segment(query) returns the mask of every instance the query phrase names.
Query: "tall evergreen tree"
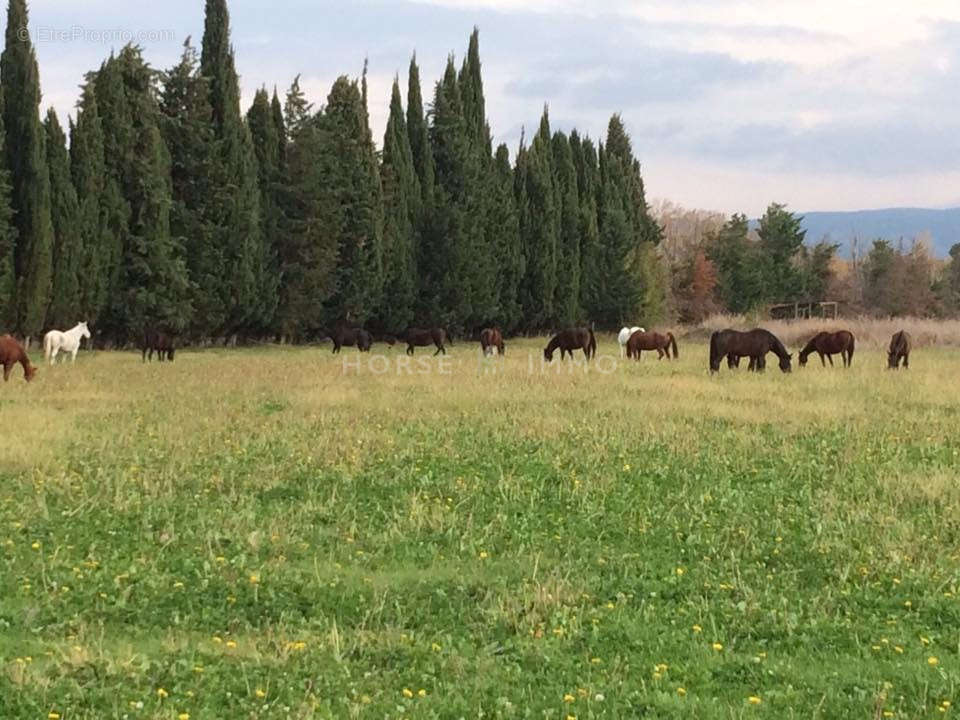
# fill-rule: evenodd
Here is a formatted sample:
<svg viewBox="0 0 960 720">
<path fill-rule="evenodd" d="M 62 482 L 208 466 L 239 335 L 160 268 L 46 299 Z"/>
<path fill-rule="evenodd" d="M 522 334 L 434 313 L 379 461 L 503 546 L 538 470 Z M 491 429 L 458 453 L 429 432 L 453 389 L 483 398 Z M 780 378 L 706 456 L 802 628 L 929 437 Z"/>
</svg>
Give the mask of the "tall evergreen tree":
<svg viewBox="0 0 960 720">
<path fill-rule="evenodd" d="M 577 172 L 570 143 L 565 134 L 558 132 L 552 137 L 553 159 L 558 187 L 558 195 L 560 202 L 560 214 L 557 259 L 557 281 L 554 300 L 554 321 L 557 326 L 571 326 L 580 319 L 581 246 L 581 212 Z"/>
<path fill-rule="evenodd" d="M 522 319 L 522 310 L 519 299 L 521 283 L 525 274 L 523 251 L 520 238 L 520 224 L 514 191 L 514 172 L 510 164 L 509 151 L 506 145 L 501 144 L 497 150 L 494 163 L 494 182 L 492 194 L 492 203 L 496 210 L 499 223 L 495 258 L 496 266 L 498 309 L 497 318 L 506 332 L 511 332 L 520 327 Z"/>
<path fill-rule="evenodd" d="M 558 262 L 557 255 L 560 231 L 561 204 L 554 172 L 552 141 L 548 112 L 545 107 L 538 131 L 528 150 L 523 150 L 522 197 L 519 202 L 522 211 L 520 225 L 525 264 L 525 278 L 522 284 L 521 302 L 525 321 L 531 330 L 548 329 L 555 316 L 555 301 Z M 518 155 L 518 168 L 522 159 Z"/>
<path fill-rule="evenodd" d="M 414 165 L 421 189 L 423 208 L 429 207 L 435 178 L 434 162 L 431 149 L 429 131 L 423 103 L 419 70 L 415 54 L 410 63 L 407 102 L 407 126 Z"/>
<path fill-rule="evenodd" d="M 116 230 L 121 257 L 111 275 L 107 308 L 100 321 L 109 336 L 120 342 L 126 341 L 150 325 L 181 332 L 187 325 L 191 317 L 190 284 L 182 245 L 170 235 L 170 211 L 172 200 L 170 157 L 160 132 L 160 112 L 157 99 L 156 74 L 143 60 L 139 48 L 128 46 L 104 64 L 96 78 L 98 103 L 103 119 L 106 174 L 111 182 L 115 178 L 119 201 L 109 198 L 106 221 L 109 228 Z"/>
<path fill-rule="evenodd" d="M 70 164 L 73 183 L 77 195 L 78 205 L 77 231 L 79 236 L 79 244 L 83 251 L 80 289 L 79 312 L 95 330 L 98 326 L 99 313 L 105 305 L 109 280 L 107 269 L 103 264 L 105 248 L 114 245 L 107 235 L 108 228 L 102 224 L 101 212 L 106 178 L 104 155 L 104 139 L 95 86 L 96 73 L 92 73 L 84 85 L 78 106 L 76 122 L 70 125 Z"/>
<path fill-rule="evenodd" d="M 256 163 L 251 135 L 241 117 L 238 80 L 230 38 L 229 14 L 225 0 L 206 0 L 205 29 L 202 46 L 201 72 L 208 81 L 215 136 L 218 144 L 218 167 L 215 173 L 221 192 L 211 197 L 218 231 L 216 244 L 222 254 L 222 267 L 214 270 L 221 279 L 217 287 L 208 288 L 217 292 L 224 316 L 222 332 L 232 333 L 261 324 L 274 300 L 270 295 L 272 282 L 264 265 L 267 254 L 263 248 Z"/>
<path fill-rule="evenodd" d="M 280 239 L 278 250 L 282 278 L 276 326 L 281 338 L 295 340 L 310 336 L 325 325 L 325 303 L 336 290 L 336 268 L 339 230 L 343 222 L 344 209 L 339 205 L 331 182 L 334 166 L 329 135 L 322 117 L 314 116 L 296 77 L 287 94 L 284 112 L 288 143 L 284 149 Z"/>
<path fill-rule="evenodd" d="M 194 312 L 188 333 L 196 338 L 207 337 L 220 330 L 227 318 L 219 290 L 225 280 L 220 274 L 224 264 L 223 249 L 218 243 L 217 217 L 211 199 L 219 192 L 218 157 L 208 79 L 200 75 L 198 53 L 187 38 L 180 61 L 164 75 L 160 104 L 162 133 L 171 155 L 172 204 L 170 214 L 170 234 L 183 246 L 191 284 L 191 300 Z"/>
<path fill-rule="evenodd" d="M 369 127 L 361 90 L 356 82 L 342 75 L 334 84 L 327 99 L 323 121 L 329 134 L 330 148 L 335 164 L 331 180 L 337 200 L 343 210 L 342 222 L 338 234 L 338 259 L 336 292 L 330 303 L 331 319 L 363 323 L 379 304 L 383 287 L 383 203 L 376 152 Z"/>
<path fill-rule="evenodd" d="M 749 225 L 748 219 L 743 214 L 734 214 L 714 236 L 707 239 L 707 256 L 716 269 L 718 277 L 716 292 L 723 307 L 730 312 L 743 313 L 756 308 L 764 299 L 763 279 L 759 267 L 759 259 L 755 248 L 748 239 Z"/>
<path fill-rule="evenodd" d="M 45 156 L 44 136 L 39 115 L 40 90 L 39 71 L 33 47 L 28 37 L 22 37 L 23 29 L 29 27 L 26 0 L 9 0 L 8 8 L 5 49 L 0 57 L 0 90 L 3 94 L 2 106 L 5 131 L 5 162 L 11 182 L 11 203 L 17 235 L 14 253 L 14 264 L 17 281 L 15 330 L 28 337 L 38 334 L 43 329 L 51 291 L 53 234 L 49 177 Z"/>
<path fill-rule="evenodd" d="M 598 209 L 598 197 L 600 189 L 600 176 L 597 149 L 590 138 L 581 139 L 575 130 L 570 137 L 571 152 L 577 172 L 580 205 L 579 222 L 579 234 L 581 246 L 580 293 L 580 304 L 589 319 L 599 317 L 602 311 L 601 296 L 605 279 L 602 273 L 603 260 L 600 247 Z"/>
<path fill-rule="evenodd" d="M 14 256 L 16 233 L 10 199 L 11 188 L 9 180 L 9 175 L 4 162 L 0 161 L 0 331 L 9 332 L 15 324 L 16 318 L 15 296 L 16 282 L 14 267 Z M 0 92 L 0 159 L 4 158 L 5 133 L 3 125 L 2 94 Z"/>
<path fill-rule="evenodd" d="M 417 223 L 420 216 L 421 191 L 413 159 L 399 85 L 399 79 L 395 79 L 391 94 L 390 113 L 384 137 L 381 170 L 384 210 L 384 292 L 377 320 L 382 329 L 393 332 L 401 331 L 410 325 L 414 318 L 418 290 L 417 279 Z"/>
<path fill-rule="evenodd" d="M 279 117 L 280 126 L 265 87 L 255 93 L 254 101 L 247 115 L 247 123 L 251 133 L 258 166 L 258 181 L 260 189 L 260 209 L 264 257 L 262 263 L 264 274 L 260 284 L 266 288 L 269 298 L 261 318 L 260 330 L 265 332 L 275 313 L 279 300 L 280 271 L 278 245 L 281 233 L 282 187 L 281 143 L 286 134 L 282 122 L 282 113 Z"/>
<path fill-rule="evenodd" d="M 765 291 L 765 300 L 772 302 L 784 302 L 794 299 L 801 290 L 802 280 L 800 273 L 793 261 L 803 246 L 805 232 L 802 228 L 802 218 L 788 211 L 784 205 L 776 203 L 770 205 L 759 223 L 757 231 L 759 238 L 759 257 Z"/>
<path fill-rule="evenodd" d="M 48 172 L 50 179 L 54 241 L 52 257 L 53 267 L 51 302 L 47 312 L 48 323 L 54 327 L 66 328 L 85 318 L 78 315 L 81 300 L 80 281 L 82 276 L 84 256 L 79 229 L 79 208 L 77 196 L 71 177 L 70 159 L 66 144 L 67 138 L 52 107 L 48 112 L 44 124 Z"/>
</svg>

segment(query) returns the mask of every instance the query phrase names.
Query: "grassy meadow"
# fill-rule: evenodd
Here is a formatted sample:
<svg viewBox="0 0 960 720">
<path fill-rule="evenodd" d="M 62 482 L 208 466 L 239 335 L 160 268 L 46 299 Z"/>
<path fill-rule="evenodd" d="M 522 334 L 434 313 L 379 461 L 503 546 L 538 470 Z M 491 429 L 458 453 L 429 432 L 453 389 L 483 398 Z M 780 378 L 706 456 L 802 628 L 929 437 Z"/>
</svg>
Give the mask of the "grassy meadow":
<svg viewBox="0 0 960 720">
<path fill-rule="evenodd" d="M 678 362 L 621 362 L 613 338 L 600 341 L 600 364 L 541 365 L 542 340 L 508 342 L 506 359 L 481 360 L 477 344 L 456 343 L 444 361 L 421 350 L 408 366 L 402 348 L 375 347 L 372 357 L 320 348 L 181 351 L 173 364 L 141 364 L 138 353 L 81 352 L 76 364 L 43 369 L 28 386 L 18 366 L 0 398 L 0 718 L 203 720 L 217 718 L 919 718 L 951 716 L 960 700 L 960 350 L 930 347 L 914 351 L 909 372 L 887 373 L 881 349 L 858 349 L 852 370 L 821 368 L 818 359 L 791 374 L 707 373 L 707 345 L 682 342 Z"/>
</svg>

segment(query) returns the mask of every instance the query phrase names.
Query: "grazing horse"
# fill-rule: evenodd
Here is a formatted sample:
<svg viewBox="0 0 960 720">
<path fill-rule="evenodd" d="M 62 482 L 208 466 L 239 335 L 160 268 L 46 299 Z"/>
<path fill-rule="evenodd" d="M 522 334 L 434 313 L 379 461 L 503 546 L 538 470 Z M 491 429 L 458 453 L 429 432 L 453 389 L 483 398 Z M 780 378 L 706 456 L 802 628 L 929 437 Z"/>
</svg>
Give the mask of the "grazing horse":
<svg viewBox="0 0 960 720">
<path fill-rule="evenodd" d="M 330 336 L 333 343 L 333 354 L 339 354 L 343 346 L 352 347 L 357 347 L 360 352 L 369 352 L 372 345 L 372 336 L 365 330 L 357 328 L 353 328 L 341 326 L 334 329 Z"/>
<path fill-rule="evenodd" d="M 437 350 L 434 354 L 434 356 L 438 355 L 442 353 L 446 355 L 445 343 L 449 341 L 448 333 L 442 328 L 419 329 L 421 328 L 409 328 L 403 337 L 408 346 L 406 352 L 409 356 L 415 353 L 414 347 L 426 347 L 432 344 L 436 346 Z"/>
<path fill-rule="evenodd" d="M 75 362 L 82 338 L 90 339 L 91 335 L 86 322 L 81 322 L 70 330 L 65 332 L 54 330 L 49 331 L 44 338 L 44 349 L 45 361 L 53 365 L 59 352 L 72 353 L 71 362 Z"/>
<path fill-rule="evenodd" d="M 798 358 L 800 366 L 805 366 L 809 355 L 814 352 L 818 354 L 824 367 L 827 359 L 833 367 L 832 355 L 840 353 L 844 367 L 851 367 L 854 352 L 855 342 L 853 334 L 845 330 L 835 332 L 820 332 L 811 339 L 799 353 Z"/>
<path fill-rule="evenodd" d="M 592 328 L 571 328 L 562 331 L 552 338 L 544 351 L 544 357 L 547 362 L 552 362 L 553 353 L 557 349 L 561 349 L 561 361 L 568 353 L 572 359 L 574 350 L 582 349 L 588 361 L 596 355 L 597 344 Z"/>
<path fill-rule="evenodd" d="M 641 357 L 641 351 L 648 351 L 657 350 L 660 360 L 665 356 L 670 360 L 672 347 L 674 360 L 679 357 L 676 340 L 672 333 L 661 334 L 654 332 L 641 332 L 633 333 L 627 344 L 627 358 L 635 358 L 639 361 Z"/>
<path fill-rule="evenodd" d="M 480 335 L 480 341 L 484 357 L 497 353 L 502 357 L 505 352 L 505 345 L 500 328 L 488 328 L 483 330 Z"/>
<path fill-rule="evenodd" d="M 905 370 L 909 368 L 909 357 L 912 347 L 912 337 L 905 331 L 899 331 L 892 337 L 888 352 L 888 368 L 894 370 L 898 369 L 902 359 L 902 364 Z"/>
<path fill-rule="evenodd" d="M 761 372 L 765 369 L 765 355 L 772 351 L 778 356 L 780 369 L 785 373 L 790 373 L 792 356 L 788 353 L 781 341 L 768 331 L 763 329 L 755 329 L 748 332 L 740 332 L 728 329 L 712 333 L 710 345 L 710 372 L 719 372 L 721 360 L 726 356 L 729 366 L 739 362 L 739 357 L 751 357 L 750 371 Z M 732 355 L 736 360 L 731 360 Z"/>
<path fill-rule="evenodd" d="M 141 346 L 143 363 L 148 360 L 152 361 L 154 351 L 156 351 L 160 362 L 167 360 L 173 362 L 175 354 L 175 343 L 174 338 L 162 332 L 153 329 L 149 329 L 144 332 L 143 340 Z"/>
<path fill-rule="evenodd" d="M 26 352 L 20 343 L 10 335 L 4 335 L 0 337 L 0 363 L 3 367 L 3 377 L 5 382 L 9 380 L 10 374 L 14 365 L 19 362 L 22 365 L 24 373 L 24 378 L 27 382 L 31 381 L 38 369 L 32 365 Z"/>
<path fill-rule="evenodd" d="M 621 358 L 625 356 L 627 343 L 634 334 L 638 332 L 645 332 L 645 329 L 641 327 L 624 327 L 618 335 L 618 342 L 620 346 L 620 354 Z"/>
</svg>

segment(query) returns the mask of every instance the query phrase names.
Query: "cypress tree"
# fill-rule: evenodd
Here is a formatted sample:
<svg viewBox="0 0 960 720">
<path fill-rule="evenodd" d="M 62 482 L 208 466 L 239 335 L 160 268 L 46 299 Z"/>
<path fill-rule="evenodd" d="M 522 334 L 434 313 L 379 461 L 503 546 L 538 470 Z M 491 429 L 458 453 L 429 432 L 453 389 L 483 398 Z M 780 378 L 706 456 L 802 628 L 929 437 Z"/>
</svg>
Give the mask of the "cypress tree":
<svg viewBox="0 0 960 720">
<path fill-rule="evenodd" d="M 581 243 L 580 304 L 589 319 L 599 317 L 601 310 L 601 291 L 604 281 L 601 271 L 602 260 L 599 236 L 598 214 L 599 172 L 597 149 L 589 138 L 582 139 L 575 130 L 571 135 L 570 141 L 571 151 L 576 169 L 580 203 L 579 224 L 579 234 Z"/>
<path fill-rule="evenodd" d="M 172 200 L 170 157 L 161 135 L 155 72 L 145 64 L 138 48 L 127 45 L 116 58 L 111 57 L 98 74 L 97 87 L 103 118 L 106 173 L 116 178 L 120 197 L 117 213 L 108 215 L 107 224 L 117 223 L 121 254 L 108 296 L 108 307 L 101 321 L 108 333 L 121 343 L 150 325 L 172 331 L 182 331 L 191 320 L 190 284 L 182 245 L 170 235 L 170 211 Z"/>
<path fill-rule="evenodd" d="M 338 233 L 338 264 L 336 274 L 336 293 L 330 303 L 331 319 L 363 323 L 379 305 L 383 287 L 383 201 L 376 150 L 369 127 L 367 110 L 358 83 L 341 75 L 331 89 L 324 112 L 324 123 L 329 134 L 330 148 L 335 164 L 331 181 L 338 203 L 343 209 L 342 223 Z"/>
<path fill-rule="evenodd" d="M 496 209 L 499 226 L 495 258 L 497 274 L 498 319 L 506 333 L 512 332 L 520 326 L 522 319 L 522 310 L 519 299 L 520 285 L 524 276 L 524 258 L 520 238 L 520 225 L 514 190 L 514 172 L 510 165 L 509 151 L 506 145 L 502 144 L 497 148 L 494 163 L 494 182 L 492 198 L 493 205 Z"/>
<path fill-rule="evenodd" d="M 548 329 L 555 316 L 554 301 L 557 283 L 557 251 L 559 239 L 561 207 L 554 172 L 552 141 L 548 111 L 545 107 L 538 132 L 526 153 L 524 174 L 526 207 L 521 219 L 521 234 L 525 251 L 525 276 L 522 299 L 525 319 L 531 329 Z"/>
<path fill-rule="evenodd" d="M 198 54 L 187 38 L 179 63 L 164 74 L 160 105 L 162 133 L 171 156 L 171 171 L 172 203 L 170 214 L 170 234 L 183 246 L 191 285 L 191 301 L 195 312 L 188 333 L 195 338 L 206 337 L 218 331 L 224 324 L 226 317 L 218 289 L 225 279 L 219 274 L 224 262 L 222 249 L 217 242 L 218 232 L 210 201 L 219 191 L 215 174 L 218 161 L 208 80 L 200 75 Z"/>
<path fill-rule="evenodd" d="M 420 214 L 421 191 L 414 164 L 399 86 L 399 78 L 394 80 L 391 96 L 390 113 L 384 137 L 381 170 L 384 210 L 384 293 L 377 320 L 382 329 L 391 332 L 400 332 L 410 325 L 414 318 L 417 295 L 417 237 L 416 225 Z"/>
<path fill-rule="evenodd" d="M 421 189 L 422 199 L 422 205 L 426 208 L 430 205 L 435 178 L 435 171 L 428 126 L 423 104 L 419 69 L 415 54 L 410 62 L 408 86 L 407 127 L 414 165 Z"/>
<path fill-rule="evenodd" d="M 278 244 L 281 231 L 281 184 L 282 172 L 280 152 L 281 138 L 285 136 L 281 113 L 279 128 L 266 88 L 261 88 L 255 95 L 254 102 L 247 114 L 247 124 L 250 130 L 257 159 L 264 258 L 261 262 L 263 275 L 259 284 L 267 292 L 269 301 L 264 303 L 259 330 L 265 332 L 276 311 L 279 300 L 280 273 L 279 268 Z"/>
<path fill-rule="evenodd" d="M 46 140 L 48 173 L 50 178 L 54 240 L 52 258 L 53 268 L 51 302 L 47 312 L 48 323 L 54 327 L 66 328 L 85 318 L 77 314 L 81 305 L 80 278 L 82 277 L 84 256 L 79 229 L 79 208 L 77 196 L 71 177 L 70 159 L 66 144 L 66 136 L 52 107 L 47 114 L 44 125 Z"/>
<path fill-rule="evenodd" d="M 10 202 L 11 188 L 9 178 L 4 162 L 0 162 L 0 331 L 7 332 L 13 328 L 16 318 L 15 296 L 16 282 L 14 267 L 14 256 L 16 232 L 13 222 L 13 212 Z M 0 158 L 4 158 L 5 133 L 3 124 L 2 93 L 0 93 Z"/>
<path fill-rule="evenodd" d="M 250 132 L 241 118 L 239 99 L 239 85 L 230 38 L 229 14 L 225 0 L 206 0 L 205 29 L 202 45 L 201 72 L 208 81 L 215 137 L 218 144 L 218 161 L 215 173 L 221 191 L 210 198 L 218 232 L 215 243 L 222 255 L 222 266 L 213 270 L 221 280 L 216 288 L 225 318 L 221 330 L 228 335 L 260 323 L 269 312 L 266 306 L 274 302 L 270 295 L 270 283 L 263 265 L 265 256 L 261 231 L 256 161 Z"/>
<path fill-rule="evenodd" d="M 581 246 L 580 203 L 577 174 L 570 143 L 565 134 L 558 132 L 553 137 L 553 156 L 560 202 L 560 215 L 557 260 L 557 281 L 554 302 L 554 318 L 556 326 L 569 326 L 575 324 L 580 318 Z"/>
<path fill-rule="evenodd" d="M 17 236 L 14 252 L 14 264 L 16 279 L 16 331 L 29 338 L 43 330 L 51 289 L 53 236 L 49 176 L 46 163 L 44 136 L 39 117 L 40 87 L 38 66 L 30 38 L 21 36 L 22 30 L 28 27 L 28 14 L 25 0 L 9 0 L 5 48 L 0 59 L 0 90 L 3 94 L 2 108 L 5 131 L 5 163 L 10 174 L 11 200 Z"/>
<path fill-rule="evenodd" d="M 325 303 L 336 289 L 336 270 L 338 235 L 344 211 L 337 201 L 331 181 L 334 170 L 330 139 L 322 118 L 314 115 L 300 88 L 298 76 L 287 93 L 284 116 L 288 142 L 284 150 L 281 204 L 281 224 L 278 251 L 282 282 L 275 326 L 283 340 L 296 340 L 314 333 L 325 325 Z"/>
<path fill-rule="evenodd" d="M 474 315 L 475 282 L 473 261 L 477 235 L 481 231 L 472 223 L 473 217 L 470 213 L 475 196 L 476 180 L 475 156 L 470 152 L 457 74 L 450 57 L 443 79 L 436 86 L 430 129 L 430 141 L 436 172 L 429 227 L 425 237 L 422 288 L 425 307 L 432 322 L 463 327 Z"/>
</svg>

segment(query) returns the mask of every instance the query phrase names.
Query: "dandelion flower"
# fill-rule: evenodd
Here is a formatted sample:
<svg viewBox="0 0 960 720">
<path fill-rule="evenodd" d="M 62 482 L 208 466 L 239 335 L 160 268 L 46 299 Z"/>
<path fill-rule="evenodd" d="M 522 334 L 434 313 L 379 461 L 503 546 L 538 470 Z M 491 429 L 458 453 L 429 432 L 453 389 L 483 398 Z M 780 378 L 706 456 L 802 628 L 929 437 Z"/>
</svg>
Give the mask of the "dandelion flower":
<svg viewBox="0 0 960 720">
<path fill-rule="evenodd" d="M 168 697 L 168 693 L 163 687 L 157 689 L 156 693 L 159 698 L 164 698 Z"/>
<path fill-rule="evenodd" d="M 489 557 L 487 552 L 485 551 L 481 551 L 479 554 L 480 559 L 485 559 Z"/>
<path fill-rule="evenodd" d="M 442 650 L 442 646 L 436 642 L 432 643 L 431 648 L 434 652 L 439 652 Z"/>
<path fill-rule="evenodd" d="M 758 705 L 762 703 L 762 699 L 758 696 L 750 696 L 748 699 L 749 704 Z"/>
<path fill-rule="evenodd" d="M 574 702 L 576 698 L 571 694 L 570 693 L 566 693 L 563 697 L 563 701 L 567 703 L 572 703 Z"/>
<path fill-rule="evenodd" d="M 32 543 L 31 547 L 35 550 L 39 550 L 41 546 L 39 542 L 36 541 Z"/>
<path fill-rule="evenodd" d="M 255 689 L 255 694 L 257 698 L 262 698 L 266 697 L 266 693 L 263 689 L 259 688 Z"/>
<path fill-rule="evenodd" d="M 682 567 L 677 567 L 676 569 L 676 573 L 678 576 L 682 576 L 685 572 L 684 568 Z"/>
<path fill-rule="evenodd" d="M 413 692 L 407 688 L 402 689 L 402 694 L 405 698 L 409 698 L 408 699 L 413 697 Z"/>
<path fill-rule="evenodd" d="M 260 580 L 259 575 L 255 574 L 251 574 L 249 577 L 249 581 L 251 585 L 256 585 L 258 584 Z"/>
<path fill-rule="evenodd" d="M 723 650 L 723 645 L 718 642 L 714 642 L 712 646 L 713 649 L 718 652 Z"/>
<path fill-rule="evenodd" d="M 936 666 L 940 663 L 939 662 L 938 658 L 934 656 L 930 656 L 927 661 L 930 666 Z"/>
<path fill-rule="evenodd" d="M 423 698 L 427 696 L 427 691 L 424 689 L 420 689 L 417 693 L 419 697 Z"/>
<path fill-rule="evenodd" d="M 225 646 L 232 649 L 237 647 L 237 645 L 236 641 L 232 640 L 228 640 L 225 644 L 227 645 Z"/>
<path fill-rule="evenodd" d="M 55 712 L 52 712 L 48 713 L 48 719 L 51 720 L 59 720 L 60 716 L 59 713 Z"/>
<path fill-rule="evenodd" d="M 692 631 L 696 634 L 698 634 L 702 632 L 702 628 L 700 625 L 696 624 L 692 626 Z"/>
<path fill-rule="evenodd" d="M 677 689 L 677 693 L 680 697 L 684 697 L 687 693 L 686 689 L 682 687 L 678 687 Z"/>
<path fill-rule="evenodd" d="M 178 720 L 189 720 L 190 716 L 189 713 L 183 712 L 178 715 Z"/>
</svg>

